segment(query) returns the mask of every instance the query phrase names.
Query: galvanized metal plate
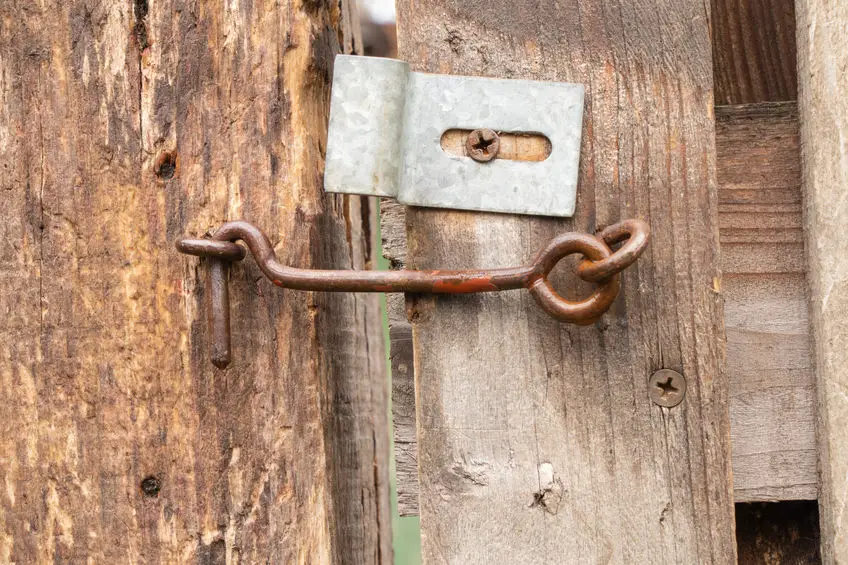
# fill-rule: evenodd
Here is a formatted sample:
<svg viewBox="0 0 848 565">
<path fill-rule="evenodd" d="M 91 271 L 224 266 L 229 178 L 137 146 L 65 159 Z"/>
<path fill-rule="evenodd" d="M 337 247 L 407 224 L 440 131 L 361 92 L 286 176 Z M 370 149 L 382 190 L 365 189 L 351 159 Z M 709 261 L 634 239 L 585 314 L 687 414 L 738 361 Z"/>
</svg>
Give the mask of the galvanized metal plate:
<svg viewBox="0 0 848 565">
<path fill-rule="evenodd" d="M 521 214 L 571 217 L 574 212 L 581 136 L 584 88 L 577 84 L 438 75 L 410 72 L 407 63 L 395 60 L 339 55 L 335 62 L 324 185 L 326 191 L 396 197 L 401 204 Z M 542 134 L 551 142 L 551 153 L 545 161 L 533 162 L 496 159 L 486 163 L 445 152 L 440 145 L 442 134 L 451 129 L 471 130 L 485 127 L 501 132 Z"/>
</svg>

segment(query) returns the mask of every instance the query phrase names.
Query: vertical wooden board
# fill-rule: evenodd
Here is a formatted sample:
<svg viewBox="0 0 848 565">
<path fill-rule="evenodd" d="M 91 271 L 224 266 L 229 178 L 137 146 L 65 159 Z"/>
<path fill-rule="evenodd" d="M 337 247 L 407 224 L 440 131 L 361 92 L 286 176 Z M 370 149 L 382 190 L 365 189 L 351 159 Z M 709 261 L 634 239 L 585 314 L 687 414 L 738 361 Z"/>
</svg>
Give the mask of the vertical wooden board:
<svg viewBox="0 0 848 565">
<path fill-rule="evenodd" d="M 848 426 L 848 315 L 848 239 L 844 236 L 848 223 L 848 201 L 845 197 L 848 183 L 848 111 L 844 102 L 848 91 L 848 45 L 845 38 L 848 27 L 848 7 L 845 3 L 820 0 L 799 0 L 796 4 L 798 14 L 797 37 L 798 41 L 799 107 L 805 205 L 805 231 L 809 264 L 809 278 L 811 298 L 810 316 L 812 320 L 818 395 L 820 476 L 820 515 L 823 561 L 828 564 L 848 562 L 848 518 L 844 511 L 848 498 L 848 450 L 845 445 Z"/>
<path fill-rule="evenodd" d="M 389 330 L 391 372 L 392 418 L 398 512 L 402 516 L 417 514 L 418 502 L 418 462 L 413 361 L 412 330 L 406 314 L 405 296 L 400 294 L 387 294 L 387 315 Z M 382 251 L 392 269 L 403 269 L 406 262 L 406 207 L 390 199 L 382 199 L 380 205 L 381 217 Z"/>
<path fill-rule="evenodd" d="M 387 485 L 386 396 L 377 298 L 278 292 L 249 260 L 235 266 L 231 278 L 235 364 L 225 372 L 208 362 L 203 277 L 197 260 L 176 253 L 175 239 L 187 234 L 200 235 L 225 220 L 243 216 L 267 230 L 285 259 L 301 265 L 356 267 L 370 260 L 370 209 L 357 198 L 322 196 L 321 173 L 332 56 L 351 41 L 345 4 L 256 1 L 226 6 L 207 2 L 127 2 L 6 2 L 0 5 L 0 153 L 3 208 L 12 220 L 0 222 L 0 310 L 4 318 L 0 351 L 0 376 L 5 394 L 0 466 L 5 486 L 0 497 L 0 562 L 195 563 L 253 562 L 370 563 L 391 561 Z"/>
<path fill-rule="evenodd" d="M 810 499 L 817 497 L 818 474 L 815 429 L 815 391 L 811 349 L 801 208 L 800 149 L 796 102 L 784 102 L 716 107 L 716 141 L 720 236 L 727 337 L 727 363 L 733 457 L 734 498 L 737 502 Z M 412 353 L 407 320 L 402 301 L 392 330 L 393 388 L 393 408 L 400 513 L 418 514 L 417 448 L 414 437 L 415 417 L 413 374 L 403 369 L 411 363 Z M 395 235 L 406 226 L 397 204 L 383 202 L 384 253 L 390 258 L 406 257 L 405 239 Z"/>
<path fill-rule="evenodd" d="M 588 86 L 578 210 L 573 221 L 411 209 L 408 218 L 408 266 L 422 268 L 496 267 L 524 263 L 548 236 L 572 229 L 590 231 L 628 216 L 650 219 L 654 237 L 648 254 L 626 273 L 621 297 L 607 316 L 589 329 L 561 325 L 548 318 L 525 293 L 467 297 L 417 298 L 412 308 L 418 423 L 421 516 L 424 559 L 428 563 L 488 563 L 493 557 L 511 563 L 732 563 L 735 557 L 719 264 L 711 62 L 707 15 L 703 3 L 684 1 L 467 2 L 460 4 L 405 0 L 398 2 L 399 52 L 416 70 L 582 82 Z M 649 402 L 646 382 L 652 372 L 665 366 L 686 374 L 690 388 L 683 405 L 668 411 Z M 559 285 L 571 299 L 588 292 L 568 276 Z"/>
<path fill-rule="evenodd" d="M 782 102 L 716 107 L 716 139 L 721 255 L 727 338 L 727 368 L 729 381 L 735 501 L 813 499 L 817 496 L 817 452 L 815 444 L 815 400 L 808 309 L 800 182 L 800 149 L 796 102 Z"/>
</svg>

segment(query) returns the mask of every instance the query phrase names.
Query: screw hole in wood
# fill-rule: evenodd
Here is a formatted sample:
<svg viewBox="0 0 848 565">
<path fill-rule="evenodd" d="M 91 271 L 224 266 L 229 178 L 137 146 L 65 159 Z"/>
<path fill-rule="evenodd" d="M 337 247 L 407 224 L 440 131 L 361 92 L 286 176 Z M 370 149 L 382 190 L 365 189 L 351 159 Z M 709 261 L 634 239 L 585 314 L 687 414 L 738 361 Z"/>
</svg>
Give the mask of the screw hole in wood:
<svg viewBox="0 0 848 565">
<path fill-rule="evenodd" d="M 161 480 L 157 477 L 152 475 L 145 478 L 141 481 L 140 487 L 144 495 L 149 498 L 153 498 L 157 497 L 161 489 Z"/>
<path fill-rule="evenodd" d="M 177 151 L 163 151 L 158 157 L 154 165 L 154 172 L 159 179 L 168 180 L 173 178 L 176 172 L 178 163 Z"/>
</svg>

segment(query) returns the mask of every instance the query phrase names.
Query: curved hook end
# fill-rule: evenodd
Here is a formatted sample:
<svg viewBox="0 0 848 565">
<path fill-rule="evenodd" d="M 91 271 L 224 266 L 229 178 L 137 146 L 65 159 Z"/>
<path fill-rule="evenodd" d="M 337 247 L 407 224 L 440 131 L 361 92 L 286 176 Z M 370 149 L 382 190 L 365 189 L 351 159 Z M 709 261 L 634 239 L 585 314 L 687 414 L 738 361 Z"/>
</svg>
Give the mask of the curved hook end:
<svg viewBox="0 0 848 565">
<path fill-rule="evenodd" d="M 182 253 L 202 257 L 216 258 L 227 261 L 239 261 L 245 258 L 246 253 L 243 247 L 235 243 L 227 241 L 221 241 L 206 239 L 196 239 L 186 238 L 177 241 L 175 245 L 177 250 Z"/>
</svg>

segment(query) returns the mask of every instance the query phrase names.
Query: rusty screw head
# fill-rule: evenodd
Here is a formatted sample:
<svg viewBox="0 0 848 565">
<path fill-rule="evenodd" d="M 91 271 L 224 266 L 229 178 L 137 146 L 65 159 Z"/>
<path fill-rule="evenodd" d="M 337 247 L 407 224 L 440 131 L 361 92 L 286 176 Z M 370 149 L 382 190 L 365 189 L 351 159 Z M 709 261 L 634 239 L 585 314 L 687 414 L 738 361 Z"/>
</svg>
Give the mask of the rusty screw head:
<svg viewBox="0 0 848 565">
<path fill-rule="evenodd" d="M 687 386 L 685 377 L 681 374 L 673 370 L 667 369 L 661 369 L 652 374 L 649 380 L 648 386 L 650 399 L 656 404 L 663 407 L 670 408 L 681 403 L 685 395 Z"/>
<path fill-rule="evenodd" d="M 497 156 L 500 145 L 500 140 L 498 134 L 492 129 L 485 128 L 472 131 L 469 135 L 466 141 L 466 151 L 469 156 L 476 161 L 481 162 L 487 162 L 492 160 Z"/>
</svg>

